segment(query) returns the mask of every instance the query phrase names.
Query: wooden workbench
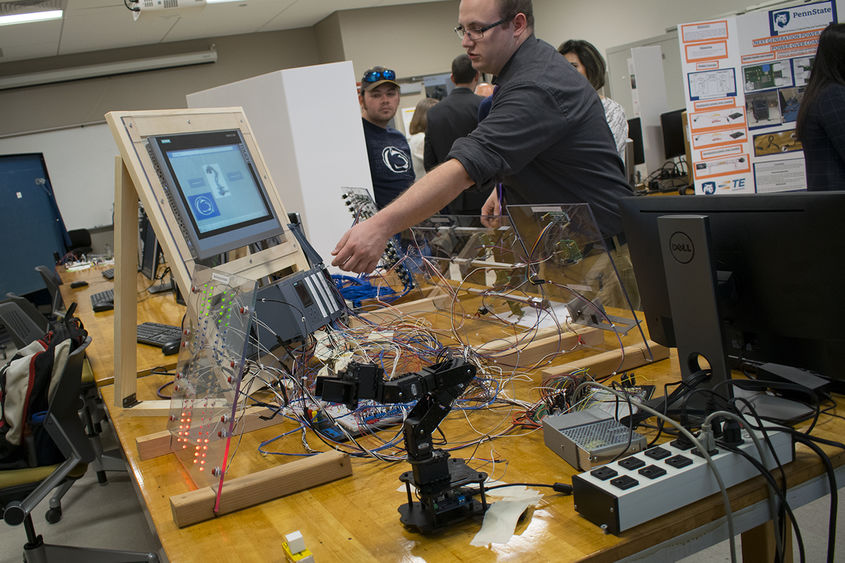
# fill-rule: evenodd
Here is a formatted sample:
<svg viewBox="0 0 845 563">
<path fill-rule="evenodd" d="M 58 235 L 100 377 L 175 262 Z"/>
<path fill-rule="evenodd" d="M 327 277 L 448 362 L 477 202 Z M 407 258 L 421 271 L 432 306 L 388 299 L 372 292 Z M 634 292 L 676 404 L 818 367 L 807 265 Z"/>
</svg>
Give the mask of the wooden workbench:
<svg viewBox="0 0 845 563">
<path fill-rule="evenodd" d="M 167 428 L 167 417 L 134 416 L 113 405 L 114 385 L 100 388 L 140 497 L 167 557 L 172 561 L 283 561 L 281 546 L 284 535 L 298 529 L 318 561 L 393 561 L 417 559 L 427 561 L 478 561 L 535 559 L 561 561 L 612 561 L 653 548 L 684 534 L 692 534 L 724 515 L 719 494 L 630 530 L 618 537 L 606 534 L 574 511 L 572 498 L 540 488 L 544 500 L 526 513 L 509 543 L 470 547 L 470 541 L 480 527 L 480 520 L 466 521 L 445 532 L 425 537 L 403 528 L 396 508 L 407 500 L 398 478 L 409 465 L 352 458 L 353 476 L 180 529 L 173 521 L 169 498 L 195 488 L 175 456 L 169 455 L 141 461 L 134 441 Z M 575 470 L 543 445 L 542 430 L 523 431 L 453 452 L 453 457 L 473 458 L 468 465 L 504 482 L 569 483 Z M 110 287 L 97 269 L 62 274 L 66 282 L 85 278 L 91 285 L 78 291 L 63 285 L 66 304 L 70 299 L 78 301 L 80 314 L 94 340 L 89 358 L 98 380 L 106 383 L 112 376 L 111 346 L 113 331 L 112 312 L 92 313 L 88 294 Z M 226 477 L 238 477 L 298 459 L 279 455 L 260 455 L 257 445 L 295 427 L 290 421 L 274 426 L 244 434 Z M 453 411 L 441 426 L 450 444 L 472 441 L 485 434 L 495 435 L 510 424 L 511 412 L 503 408 L 470 412 L 471 428 L 462 412 Z M 147 320 L 178 324 L 185 309 L 175 304 L 172 294 L 154 296 L 138 302 L 138 323 Z M 817 457 L 799 445 L 796 460 L 786 467 L 790 487 L 818 479 L 824 471 Z M 734 512 L 766 503 L 767 491 L 760 477 L 729 490 Z M 678 379 L 679 369 L 676 356 L 635 370 L 638 384 L 659 384 Z M 148 372 L 155 366 L 175 366 L 176 356 L 164 357 L 157 348 L 139 346 L 139 371 Z M 166 376 L 150 375 L 138 379 L 138 399 L 156 400 L 156 390 L 167 381 Z M 842 420 L 823 415 L 813 434 L 839 440 L 845 428 Z M 539 373 L 530 381 L 516 381 L 507 393 L 531 401 L 537 400 Z M 304 453 L 299 431 L 268 446 L 274 451 Z M 836 467 L 845 464 L 845 453 L 825 447 Z M 313 449 L 328 450 L 310 431 L 307 438 Z M 743 550 L 758 549 L 748 536 L 743 538 Z M 139 292 L 151 282 L 139 276 Z"/>
</svg>

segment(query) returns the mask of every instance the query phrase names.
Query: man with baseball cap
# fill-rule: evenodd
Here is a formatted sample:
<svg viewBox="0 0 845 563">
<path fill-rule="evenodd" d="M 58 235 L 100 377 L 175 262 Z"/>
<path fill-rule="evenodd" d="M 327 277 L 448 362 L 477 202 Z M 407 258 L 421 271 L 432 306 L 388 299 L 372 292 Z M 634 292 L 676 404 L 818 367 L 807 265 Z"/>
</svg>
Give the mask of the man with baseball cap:
<svg viewBox="0 0 845 563">
<path fill-rule="evenodd" d="M 400 94 L 395 72 L 380 66 L 376 66 L 366 71 L 362 76 L 359 99 L 375 200 L 380 209 L 386 206 L 410 186 L 414 182 L 415 176 L 412 164 L 410 148 L 403 134 L 387 125 L 395 116 L 400 100 Z"/>
</svg>

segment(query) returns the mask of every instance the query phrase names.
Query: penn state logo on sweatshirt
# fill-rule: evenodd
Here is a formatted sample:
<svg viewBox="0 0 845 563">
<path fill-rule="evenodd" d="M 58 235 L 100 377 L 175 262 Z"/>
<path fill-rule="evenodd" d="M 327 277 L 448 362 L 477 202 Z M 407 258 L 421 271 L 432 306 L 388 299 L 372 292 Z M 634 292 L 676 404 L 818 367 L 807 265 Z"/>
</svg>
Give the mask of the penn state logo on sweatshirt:
<svg viewBox="0 0 845 563">
<path fill-rule="evenodd" d="M 393 172 L 399 174 L 409 171 L 411 167 L 411 163 L 405 152 L 394 146 L 387 146 L 382 151 L 382 159 L 386 167 Z"/>
</svg>

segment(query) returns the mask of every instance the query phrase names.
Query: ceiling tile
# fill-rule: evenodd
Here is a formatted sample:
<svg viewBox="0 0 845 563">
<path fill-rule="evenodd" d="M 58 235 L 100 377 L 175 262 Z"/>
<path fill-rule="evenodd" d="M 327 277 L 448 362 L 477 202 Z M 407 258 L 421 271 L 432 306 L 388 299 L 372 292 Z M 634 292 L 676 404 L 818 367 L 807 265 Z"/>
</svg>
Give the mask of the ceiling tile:
<svg viewBox="0 0 845 563">
<path fill-rule="evenodd" d="M 156 18 L 133 20 L 132 13 L 122 5 L 96 9 L 76 10 L 67 15 L 61 39 L 60 54 L 66 54 L 158 43 L 164 38 L 175 23 L 175 18 Z"/>
<path fill-rule="evenodd" d="M 245 4 L 231 3 L 211 5 L 201 9 L 144 13 L 137 22 L 133 21 L 132 14 L 124 5 L 122 0 L 66 0 L 65 20 L 3 27 L 0 33 L 0 48 L 3 52 L 0 62 L 25 59 L 176 41 L 224 36 L 264 31 L 274 31 L 312 26 L 336 11 L 372 7 L 426 2 L 432 0 L 245 0 Z"/>
</svg>

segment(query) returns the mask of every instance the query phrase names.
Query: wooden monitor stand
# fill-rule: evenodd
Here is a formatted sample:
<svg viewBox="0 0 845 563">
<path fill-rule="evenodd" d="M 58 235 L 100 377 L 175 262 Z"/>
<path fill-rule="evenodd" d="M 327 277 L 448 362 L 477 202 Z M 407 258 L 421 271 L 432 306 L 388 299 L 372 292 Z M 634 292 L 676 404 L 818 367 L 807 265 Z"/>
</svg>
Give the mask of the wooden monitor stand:
<svg viewBox="0 0 845 563">
<path fill-rule="evenodd" d="M 281 223 L 285 225 L 288 216 L 251 129 L 241 108 L 191 109 L 110 112 L 105 116 L 120 152 L 115 169 L 115 351 L 115 405 L 139 414 L 166 414 L 170 404 L 165 401 L 147 401 L 140 405 L 136 398 L 136 351 L 137 295 L 135 283 L 137 267 L 138 233 L 138 201 L 142 203 L 179 289 L 186 296 L 190 290 L 192 272 L 196 261 L 179 226 L 179 220 L 168 203 L 168 197 L 147 149 L 146 140 L 149 136 L 236 129 L 240 131 L 266 189 L 269 203 Z M 280 244 L 256 253 L 246 253 L 217 267 L 224 272 L 255 280 L 274 275 L 281 275 L 307 269 L 307 259 L 292 236 L 286 235 Z"/>
</svg>

